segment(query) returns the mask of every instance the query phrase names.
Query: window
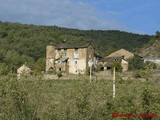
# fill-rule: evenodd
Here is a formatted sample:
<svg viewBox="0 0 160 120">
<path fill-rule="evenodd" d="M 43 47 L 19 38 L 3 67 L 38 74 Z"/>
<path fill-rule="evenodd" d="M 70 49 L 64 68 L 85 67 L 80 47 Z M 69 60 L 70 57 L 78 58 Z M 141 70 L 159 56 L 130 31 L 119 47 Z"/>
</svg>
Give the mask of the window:
<svg viewBox="0 0 160 120">
<path fill-rule="evenodd" d="M 67 56 L 67 49 L 64 49 L 64 56 Z"/>
<path fill-rule="evenodd" d="M 60 58 L 60 53 L 58 51 L 55 56 L 55 60 L 56 59 Z"/>
<path fill-rule="evenodd" d="M 78 54 L 78 48 L 75 49 L 75 54 Z"/>
<path fill-rule="evenodd" d="M 76 47 L 74 54 L 74 58 L 79 58 L 79 56 L 78 49 Z"/>
</svg>

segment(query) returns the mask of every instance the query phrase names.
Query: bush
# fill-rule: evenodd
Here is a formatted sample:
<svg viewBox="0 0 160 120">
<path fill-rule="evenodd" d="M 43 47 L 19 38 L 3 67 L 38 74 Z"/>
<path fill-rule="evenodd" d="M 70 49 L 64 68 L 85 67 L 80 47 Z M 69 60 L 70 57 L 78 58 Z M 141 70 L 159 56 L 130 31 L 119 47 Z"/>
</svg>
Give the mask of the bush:
<svg viewBox="0 0 160 120">
<path fill-rule="evenodd" d="M 112 68 L 116 67 L 115 68 L 117 72 L 122 72 L 122 68 L 123 69 L 121 65 L 121 63 L 116 61 L 117 62 L 113 62 L 112 67 Z"/>
<path fill-rule="evenodd" d="M 29 79 L 18 80 L 15 78 L 9 78 L 7 76 L 3 77 L 0 77 L 0 118 L 3 120 L 9 119 L 16 120 L 77 120 L 79 119 L 84 120 L 109 120 L 113 119 L 112 113 L 135 113 L 135 114 L 151 112 L 156 114 L 160 114 L 160 102 L 159 104 L 160 99 L 159 86 L 155 84 L 147 82 L 143 84 L 137 81 L 128 81 L 116 82 L 116 96 L 113 100 L 112 93 L 112 81 L 108 80 L 101 80 L 97 82 L 92 82 L 90 83 L 88 79 L 82 81 L 78 80 L 46 80 L 48 81 L 43 80 Z M 120 117 L 116 119 L 122 119 Z"/>
<path fill-rule="evenodd" d="M 62 72 L 60 70 L 57 75 L 59 79 L 61 76 L 62 78 Z"/>
<path fill-rule="evenodd" d="M 129 70 L 142 70 L 144 68 L 144 64 L 143 60 L 140 56 L 136 55 L 131 59 L 129 61 Z"/>
<path fill-rule="evenodd" d="M 0 75 L 6 75 L 10 72 L 8 66 L 4 63 L 0 63 Z"/>
<path fill-rule="evenodd" d="M 156 64 L 152 62 L 148 61 L 144 63 L 144 69 L 151 69 L 149 70 L 157 69 L 158 68 L 157 64 Z"/>
</svg>

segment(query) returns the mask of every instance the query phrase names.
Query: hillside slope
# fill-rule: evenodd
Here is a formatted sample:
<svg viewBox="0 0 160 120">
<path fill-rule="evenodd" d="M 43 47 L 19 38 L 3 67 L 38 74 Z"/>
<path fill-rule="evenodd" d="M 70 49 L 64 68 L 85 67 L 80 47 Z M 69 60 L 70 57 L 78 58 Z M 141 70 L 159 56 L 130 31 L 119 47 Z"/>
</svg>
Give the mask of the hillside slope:
<svg viewBox="0 0 160 120">
<path fill-rule="evenodd" d="M 151 41 L 138 51 L 137 53 L 141 56 L 149 58 L 156 58 L 160 57 L 160 34 L 158 31 L 157 34 L 153 37 L 152 37 Z"/>
</svg>

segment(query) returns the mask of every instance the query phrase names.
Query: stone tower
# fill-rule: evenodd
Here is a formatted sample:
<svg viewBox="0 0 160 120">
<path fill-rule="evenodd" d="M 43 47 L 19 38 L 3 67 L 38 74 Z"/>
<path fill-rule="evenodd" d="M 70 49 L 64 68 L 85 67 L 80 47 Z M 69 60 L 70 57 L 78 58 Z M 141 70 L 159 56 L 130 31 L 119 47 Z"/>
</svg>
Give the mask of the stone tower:
<svg viewBox="0 0 160 120">
<path fill-rule="evenodd" d="M 54 64 L 55 56 L 55 46 L 51 44 L 47 46 L 46 49 L 46 72 L 51 70 L 52 72 L 55 68 Z"/>
</svg>

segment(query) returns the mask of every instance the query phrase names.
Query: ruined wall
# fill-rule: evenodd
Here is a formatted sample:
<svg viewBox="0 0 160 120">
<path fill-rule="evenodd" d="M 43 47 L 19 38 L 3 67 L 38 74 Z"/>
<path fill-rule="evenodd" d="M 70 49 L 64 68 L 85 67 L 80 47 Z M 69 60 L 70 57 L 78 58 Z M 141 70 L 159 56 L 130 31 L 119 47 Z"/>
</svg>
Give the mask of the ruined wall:
<svg viewBox="0 0 160 120">
<path fill-rule="evenodd" d="M 128 71 L 128 62 L 122 59 L 121 64 L 121 65 L 123 69 L 122 70 L 123 72 Z"/>
<path fill-rule="evenodd" d="M 86 61 L 86 68 L 87 70 L 89 66 L 88 63 L 89 61 L 94 62 L 94 50 L 92 46 L 90 44 L 87 48 Z"/>
<path fill-rule="evenodd" d="M 68 63 L 64 62 L 59 63 L 55 64 L 56 72 L 62 71 L 60 72 L 68 73 Z"/>
<path fill-rule="evenodd" d="M 46 72 L 50 70 L 50 69 L 54 70 L 55 68 L 54 64 L 55 54 L 55 46 L 51 45 L 48 45 L 46 48 Z"/>
</svg>

